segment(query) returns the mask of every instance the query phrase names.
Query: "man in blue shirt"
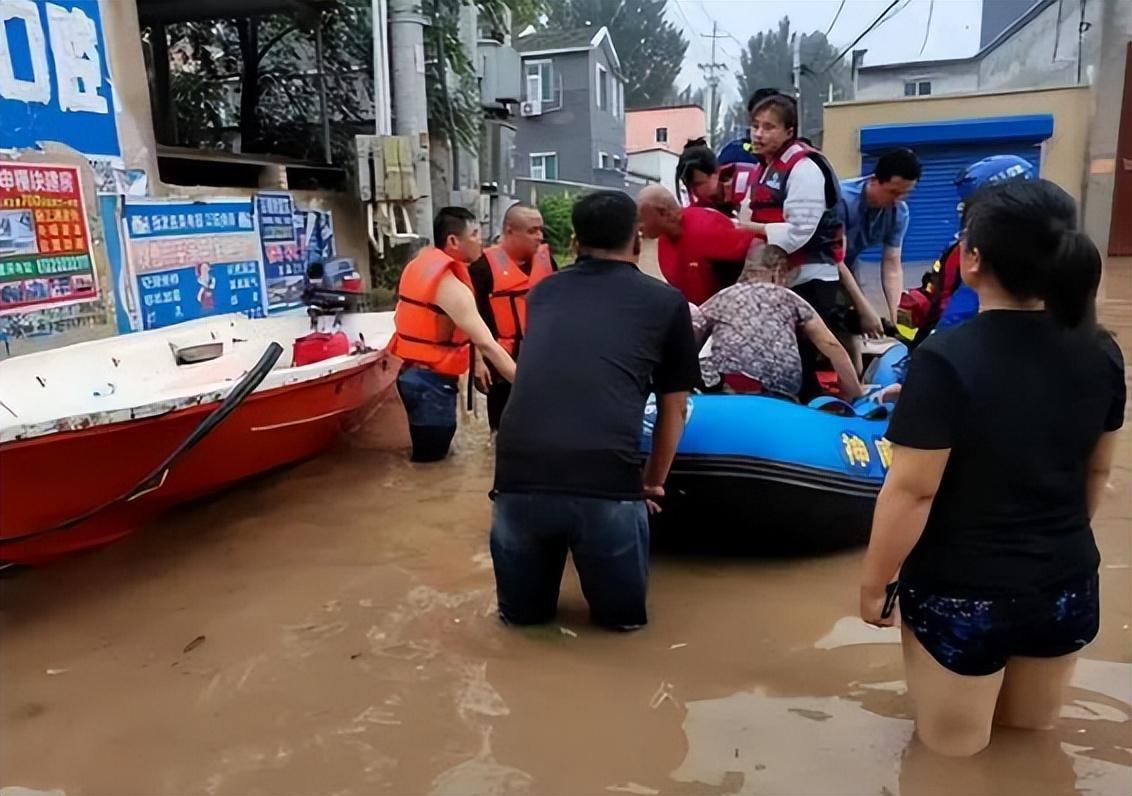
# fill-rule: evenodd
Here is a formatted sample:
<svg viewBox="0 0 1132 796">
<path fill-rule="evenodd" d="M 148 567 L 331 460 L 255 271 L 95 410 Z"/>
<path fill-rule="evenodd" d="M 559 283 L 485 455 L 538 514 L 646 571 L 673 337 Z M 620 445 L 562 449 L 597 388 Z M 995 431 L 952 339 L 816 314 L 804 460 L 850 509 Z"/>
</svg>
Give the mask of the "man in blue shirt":
<svg viewBox="0 0 1132 796">
<path fill-rule="evenodd" d="M 872 175 L 841 181 L 840 215 L 845 228 L 845 264 L 856 274 L 856 260 L 864 250 L 878 244 L 883 246 L 881 272 L 883 288 L 890 320 L 895 324 L 901 294 L 904 290 L 901 254 L 903 240 L 909 221 L 909 208 L 904 200 L 914 188 L 921 175 L 921 166 L 915 154 L 910 149 L 896 149 L 879 157 Z"/>
</svg>

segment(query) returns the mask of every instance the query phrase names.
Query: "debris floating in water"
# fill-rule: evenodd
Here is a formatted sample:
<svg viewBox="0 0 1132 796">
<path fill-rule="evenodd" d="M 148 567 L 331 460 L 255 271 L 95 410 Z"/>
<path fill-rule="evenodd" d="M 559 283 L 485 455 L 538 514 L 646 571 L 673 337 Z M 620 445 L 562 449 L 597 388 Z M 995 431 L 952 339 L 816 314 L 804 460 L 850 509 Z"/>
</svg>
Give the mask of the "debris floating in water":
<svg viewBox="0 0 1132 796">
<path fill-rule="evenodd" d="M 66 668 L 50 668 L 46 670 L 46 675 L 53 676 L 63 674 L 70 670 Z"/>
<path fill-rule="evenodd" d="M 655 789 L 631 781 L 623 785 L 606 786 L 606 790 L 612 792 L 635 794 L 635 796 L 656 796 L 661 792 Z"/>
<path fill-rule="evenodd" d="M 669 649 L 672 650 L 680 649 L 688 646 L 688 643 L 676 643 L 671 645 L 670 645 Z"/>
<path fill-rule="evenodd" d="M 183 648 L 183 653 L 189 653 L 198 647 L 206 641 L 206 636 L 202 635 L 198 635 Z"/>
<path fill-rule="evenodd" d="M 559 629 L 561 634 L 573 638 L 577 638 L 578 634 L 574 631 L 568 628 L 560 626 Z"/>
</svg>

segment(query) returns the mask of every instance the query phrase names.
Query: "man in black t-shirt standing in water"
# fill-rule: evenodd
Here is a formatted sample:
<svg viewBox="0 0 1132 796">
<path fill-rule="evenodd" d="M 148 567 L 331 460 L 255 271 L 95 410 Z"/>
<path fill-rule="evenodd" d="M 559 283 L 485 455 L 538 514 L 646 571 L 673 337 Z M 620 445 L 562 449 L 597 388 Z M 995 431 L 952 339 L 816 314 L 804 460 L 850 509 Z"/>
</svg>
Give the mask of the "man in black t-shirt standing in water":
<svg viewBox="0 0 1132 796">
<path fill-rule="evenodd" d="M 636 270 L 639 247 L 635 201 L 620 191 L 600 191 L 579 199 L 571 215 L 580 254 L 575 265 L 545 279 L 530 292 L 523 359 L 498 435 L 491 545 L 501 619 L 510 624 L 541 624 L 554 619 L 567 552 L 571 551 L 594 622 L 624 631 L 645 625 L 649 537 L 648 512 L 657 507 L 684 425 L 688 395 L 700 376 L 688 305 L 677 290 Z M 652 453 L 642 471 L 639 449 L 645 405 L 650 391 L 658 395 Z"/>
</svg>

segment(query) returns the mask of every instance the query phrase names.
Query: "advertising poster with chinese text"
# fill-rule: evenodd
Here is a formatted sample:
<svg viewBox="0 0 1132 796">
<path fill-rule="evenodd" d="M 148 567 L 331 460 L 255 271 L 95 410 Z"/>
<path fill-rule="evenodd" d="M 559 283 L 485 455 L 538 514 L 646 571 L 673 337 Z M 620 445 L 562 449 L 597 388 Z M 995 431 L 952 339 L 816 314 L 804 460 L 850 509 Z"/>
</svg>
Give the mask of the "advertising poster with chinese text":
<svg viewBox="0 0 1132 796">
<path fill-rule="evenodd" d="M 0 314 L 35 311 L 54 306 L 97 300 L 98 290 L 79 172 L 76 167 L 14 162 L 0 164 Z"/>
<path fill-rule="evenodd" d="M 295 223 L 296 213 L 292 196 L 287 193 L 263 193 L 256 196 L 256 205 L 260 236 L 262 244 L 268 308 L 269 312 L 276 312 L 300 306 L 307 263 L 301 253 Z"/>
<path fill-rule="evenodd" d="M 86 155 L 101 174 L 108 169 L 122 169 L 121 152 L 117 134 L 114 101 L 106 45 L 97 0 L 0 0 L 0 17 L 2 21 L 0 54 L 0 149 L 36 148 L 41 141 L 60 142 Z"/>
<path fill-rule="evenodd" d="M 332 216 L 331 211 L 325 211 L 295 208 L 295 227 L 299 242 L 300 253 L 306 263 L 319 261 L 326 262 L 336 256 Z"/>
<path fill-rule="evenodd" d="M 262 317 L 265 312 L 265 297 L 259 238 L 251 199 L 192 201 L 157 200 L 126 202 L 124 209 L 124 228 L 128 261 L 134 278 L 142 329 L 152 329 L 212 315 L 241 312 L 253 317 Z"/>
</svg>

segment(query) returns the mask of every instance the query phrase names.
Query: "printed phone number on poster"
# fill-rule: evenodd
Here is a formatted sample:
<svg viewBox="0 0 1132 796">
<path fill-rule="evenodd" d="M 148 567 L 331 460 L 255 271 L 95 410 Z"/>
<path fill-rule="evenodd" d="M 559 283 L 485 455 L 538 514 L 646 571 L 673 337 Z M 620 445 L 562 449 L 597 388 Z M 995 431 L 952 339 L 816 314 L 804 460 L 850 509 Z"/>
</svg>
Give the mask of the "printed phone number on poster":
<svg viewBox="0 0 1132 796">
<path fill-rule="evenodd" d="M 254 228 L 254 223 L 251 213 L 244 211 L 200 211 L 194 212 L 139 214 L 130 214 L 129 231 L 131 237 L 136 238 L 173 233 L 186 233 L 215 232 L 219 233 L 242 232 L 251 232 Z"/>
<path fill-rule="evenodd" d="M 10 281 L 32 277 L 47 276 L 88 271 L 92 269 L 90 256 L 83 255 L 0 261 L 0 281 Z"/>
</svg>

